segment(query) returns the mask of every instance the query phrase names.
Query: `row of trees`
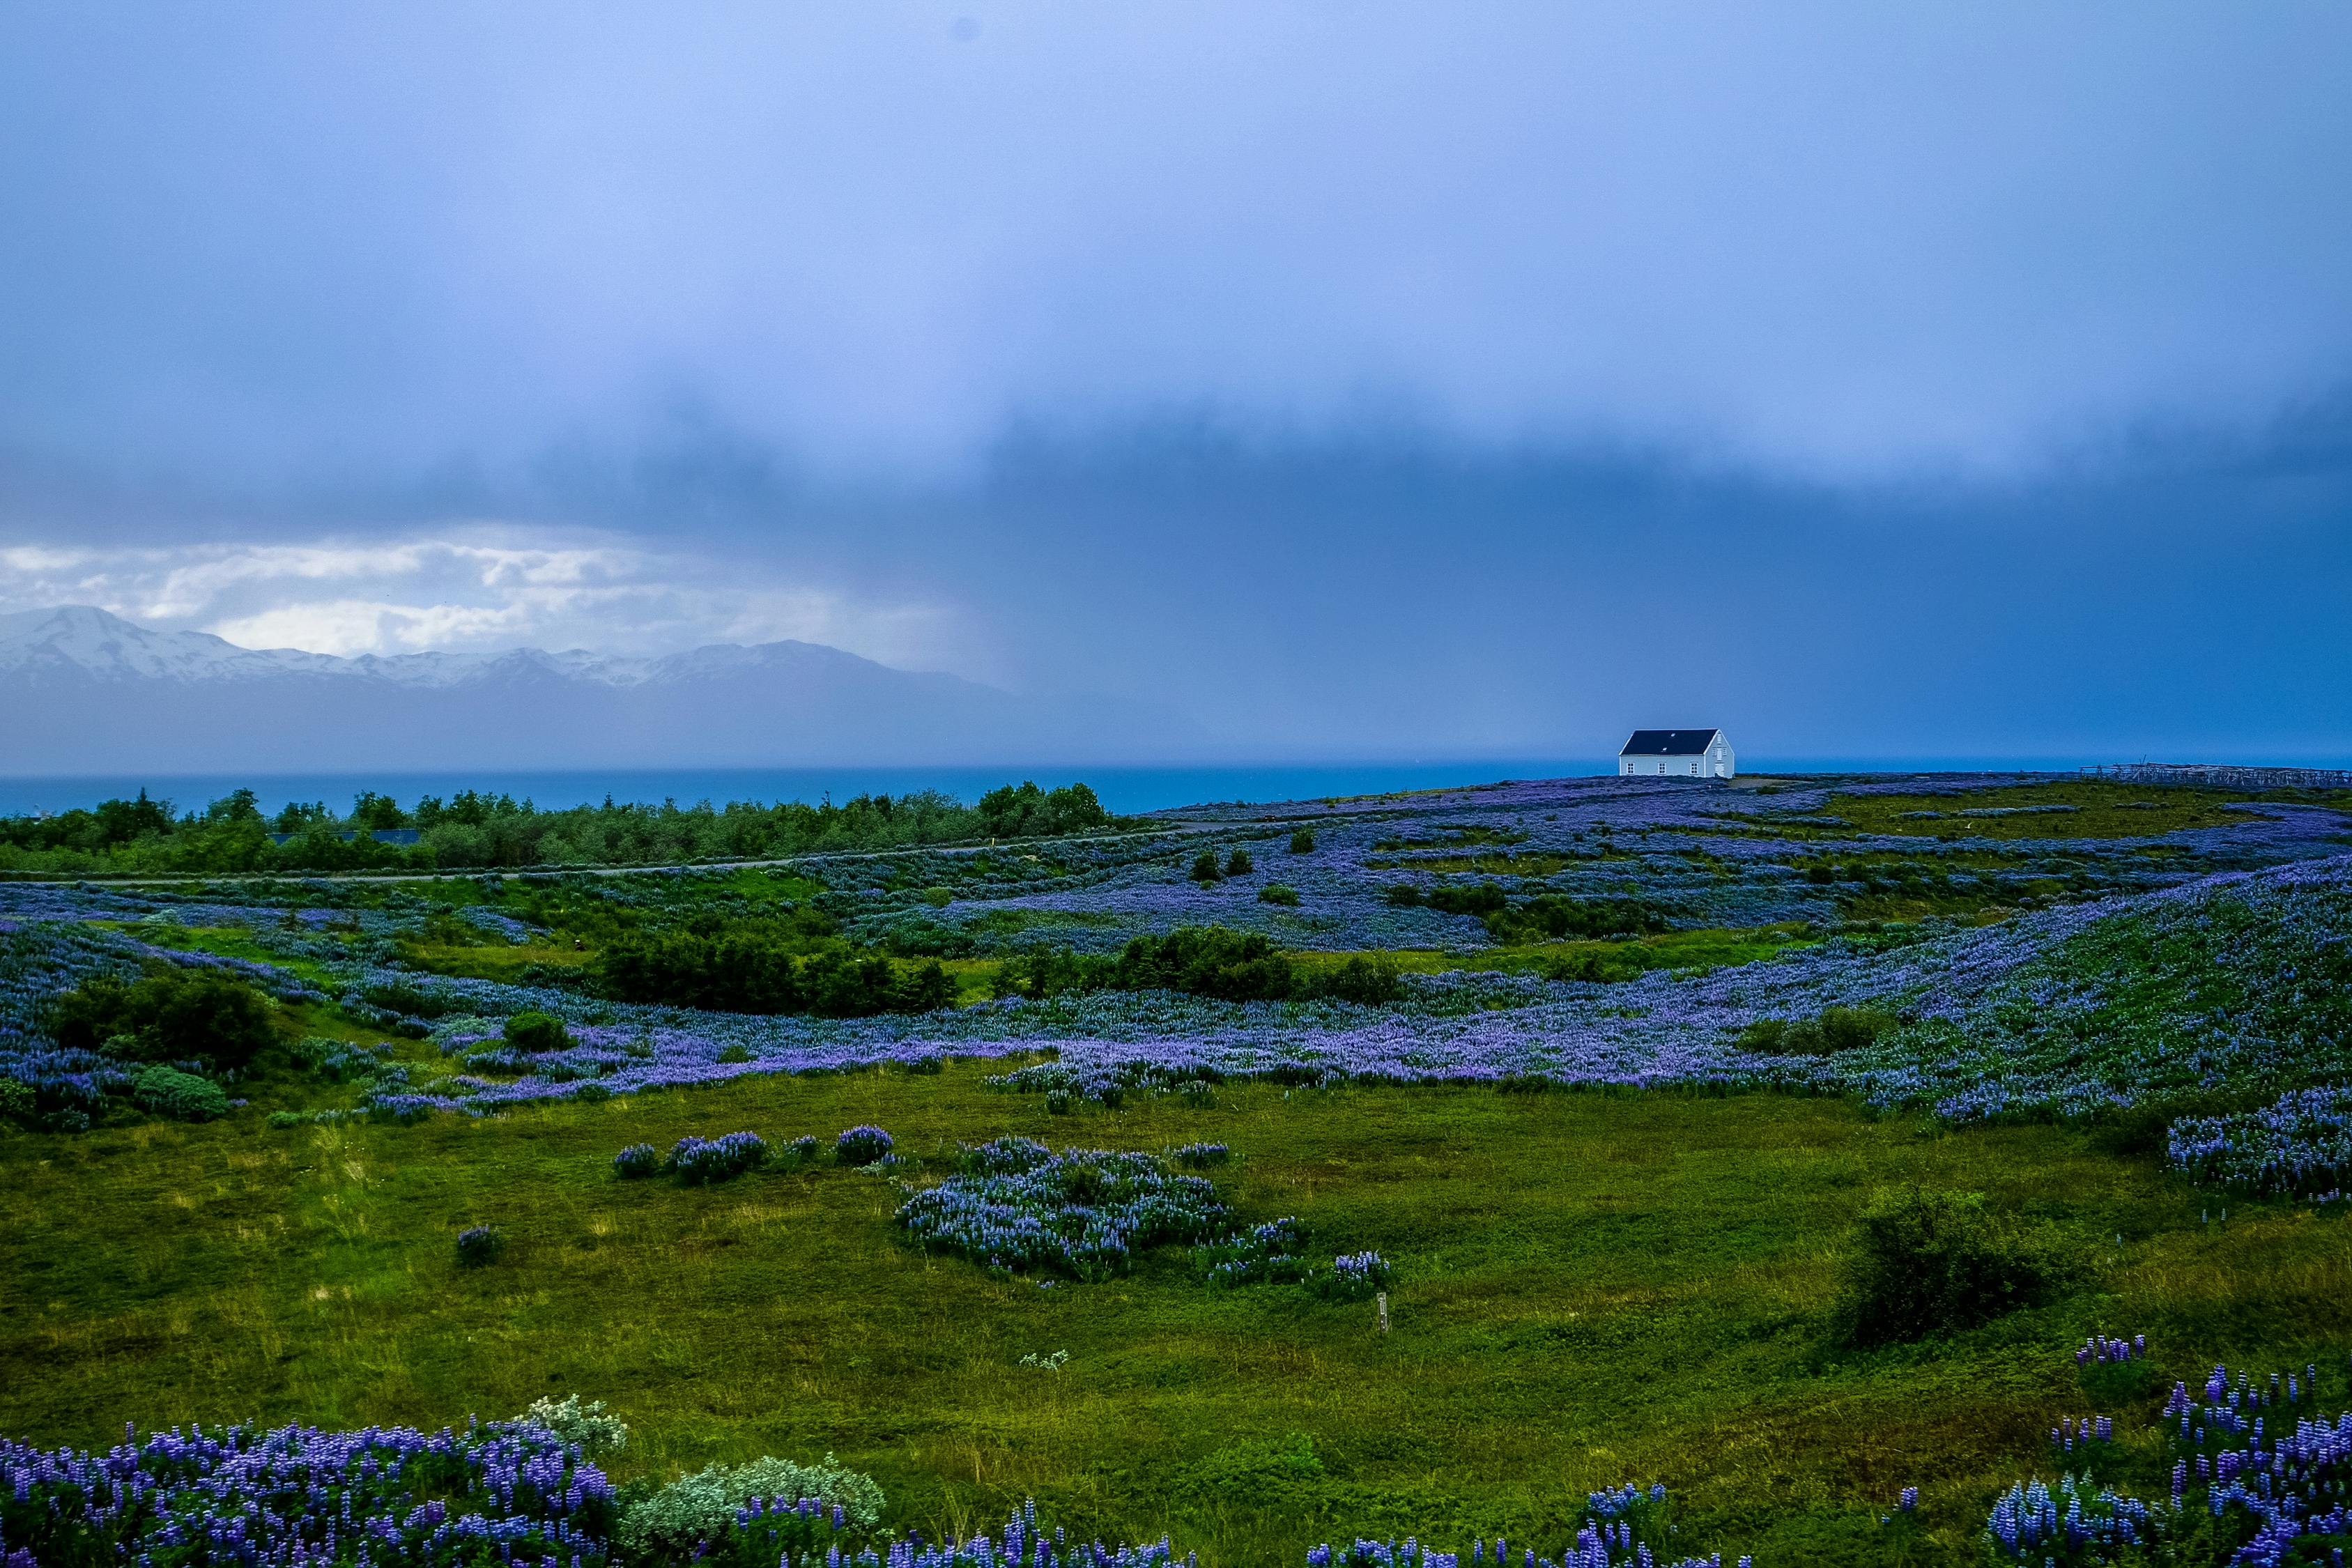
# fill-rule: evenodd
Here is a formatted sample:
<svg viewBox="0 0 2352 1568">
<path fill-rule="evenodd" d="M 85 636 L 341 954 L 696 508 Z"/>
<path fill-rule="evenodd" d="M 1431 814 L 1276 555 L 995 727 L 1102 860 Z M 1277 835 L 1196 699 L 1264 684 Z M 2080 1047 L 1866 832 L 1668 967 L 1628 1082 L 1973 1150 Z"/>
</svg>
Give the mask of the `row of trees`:
<svg viewBox="0 0 2352 1568">
<path fill-rule="evenodd" d="M 996 994 L 1039 999 L 1064 993 L 1099 990 L 1171 990 L 1237 1002 L 1325 997 L 1367 1004 L 1392 1003 L 1403 994 L 1394 964 L 1355 956 L 1331 971 L 1307 972 L 1296 965 L 1263 934 L 1213 926 L 1178 928 L 1162 936 L 1144 935 L 1132 939 L 1117 957 L 1090 955 L 1060 949 L 1039 949 L 1010 956 L 994 979 Z"/>
<path fill-rule="evenodd" d="M 599 994 L 613 1000 L 751 1014 L 806 1013 L 833 1017 L 866 1016 L 885 1013 L 923 1013 L 951 1005 L 956 984 L 937 961 L 902 967 L 883 955 L 835 948 L 803 955 L 790 943 L 744 929 L 713 935 L 676 929 L 659 934 L 622 936 L 603 949 L 591 967 L 591 981 Z"/>
<path fill-rule="evenodd" d="M 544 811 L 509 795 L 472 791 L 421 797 L 409 808 L 379 792 L 362 792 L 341 817 L 322 802 L 289 805 L 274 815 L 262 813 L 254 792 L 241 789 L 184 815 L 146 795 L 52 816 L 0 817 L 0 870 L 41 873 L 231 874 L 415 868 L 489 868 L 573 865 L 658 865 L 715 859 L 763 859 L 809 852 L 867 850 L 1000 838 L 1055 837 L 1112 828 L 1118 825 L 1084 783 L 1048 791 L 1028 783 L 992 790 L 971 806 L 939 791 L 859 795 L 845 803 L 616 804 Z M 419 836 L 415 844 L 378 842 L 377 831 L 407 829 Z"/>
</svg>

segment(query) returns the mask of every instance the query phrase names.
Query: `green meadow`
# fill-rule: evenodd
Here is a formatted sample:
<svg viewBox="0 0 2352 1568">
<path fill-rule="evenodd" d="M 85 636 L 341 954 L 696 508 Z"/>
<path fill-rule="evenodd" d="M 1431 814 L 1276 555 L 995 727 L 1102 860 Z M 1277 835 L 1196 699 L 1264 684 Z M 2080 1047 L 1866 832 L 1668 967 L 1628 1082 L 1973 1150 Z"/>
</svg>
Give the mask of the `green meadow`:
<svg viewBox="0 0 2352 1568">
<path fill-rule="evenodd" d="M 124 1420 L 441 1424 L 514 1414 L 542 1394 L 601 1397 L 635 1429 L 615 1475 L 659 1479 L 712 1461 L 833 1454 L 883 1483 L 897 1524 L 959 1533 L 987 1528 L 1026 1496 L 1071 1529 L 1134 1541 L 1170 1532 L 1210 1563 L 1296 1563 L 1313 1542 L 1393 1530 L 1565 1538 L 1588 1490 L 1632 1479 L 1673 1489 L 1680 1550 L 1754 1552 L 1759 1564 L 1976 1562 L 1988 1503 L 2015 1479 L 2053 1470 L 2046 1433 L 2064 1415 L 2153 1409 L 2156 1384 L 2095 1405 L 2070 1355 L 2089 1332 L 2146 1333 L 2167 1385 L 2225 1360 L 2265 1370 L 2321 1362 L 2336 1395 L 2352 1335 L 2352 1224 L 2280 1207 L 2220 1209 L 2116 1135 L 2044 1124 L 1949 1130 L 1824 1099 L 1249 1084 L 1052 1116 L 1042 1098 L 985 1088 L 986 1065 L 950 1062 L 942 1073 L 775 1077 L 468 1118 L 268 1128 L 253 1109 L 208 1125 L 153 1121 L 67 1137 L 0 1133 L 0 1430 L 44 1444 L 105 1445 Z M 910 1247 L 895 1226 L 892 1178 L 829 1165 L 699 1187 L 614 1177 L 621 1146 L 750 1129 L 774 1142 L 872 1121 L 890 1130 L 926 1181 L 962 1142 L 1015 1132 L 1062 1144 L 1143 1151 L 1221 1140 L 1236 1154 L 1214 1179 L 1244 1221 L 1298 1215 L 1325 1249 L 1378 1248 L 1398 1270 L 1385 1336 L 1370 1303 L 1329 1304 L 1286 1285 L 1210 1290 L 1171 1248 L 1108 1283 L 1038 1286 Z M 1878 1194 L 1911 1186 L 1983 1193 L 1989 1207 L 2057 1237 L 2082 1271 L 2057 1299 L 1960 1335 L 1864 1354 L 1838 1349 L 1827 1327 L 1858 1215 Z M 491 1267 L 460 1269 L 453 1235 L 485 1223 L 509 1238 Z M 1923 1489 L 1916 1527 L 1880 1523 L 1905 1485 Z"/>
</svg>

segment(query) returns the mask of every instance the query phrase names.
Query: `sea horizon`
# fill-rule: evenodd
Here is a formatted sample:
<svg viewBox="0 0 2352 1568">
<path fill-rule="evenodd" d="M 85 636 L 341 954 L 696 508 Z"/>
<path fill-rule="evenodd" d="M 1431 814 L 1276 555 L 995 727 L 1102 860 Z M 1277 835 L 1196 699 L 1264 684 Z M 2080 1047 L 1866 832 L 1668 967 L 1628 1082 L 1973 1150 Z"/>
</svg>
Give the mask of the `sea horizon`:
<svg viewBox="0 0 2352 1568">
<path fill-rule="evenodd" d="M 1046 789 L 1083 782 L 1095 790 L 1106 808 L 1123 816 L 1213 803 L 1264 803 L 1477 785 L 1514 780 L 1606 776 L 1616 771 L 1613 757 L 1491 757 L 1339 761 L 1138 764 L 745 767 L 548 770 L 417 770 L 374 773 L 172 773 L 0 776 L 0 815 L 58 813 L 144 792 L 184 813 L 243 787 L 255 790 L 262 811 L 274 813 L 290 803 L 323 801 L 341 811 L 363 789 L 386 793 L 407 807 L 422 795 L 447 796 L 468 788 L 558 809 L 611 800 L 625 804 L 844 801 L 864 794 L 902 795 L 934 788 L 970 803 L 990 788 L 1032 780 Z M 1766 757 L 1740 764 L 1743 775 L 1853 773 L 2066 772 L 2105 758 L 1934 757 L 1928 758 Z"/>
</svg>

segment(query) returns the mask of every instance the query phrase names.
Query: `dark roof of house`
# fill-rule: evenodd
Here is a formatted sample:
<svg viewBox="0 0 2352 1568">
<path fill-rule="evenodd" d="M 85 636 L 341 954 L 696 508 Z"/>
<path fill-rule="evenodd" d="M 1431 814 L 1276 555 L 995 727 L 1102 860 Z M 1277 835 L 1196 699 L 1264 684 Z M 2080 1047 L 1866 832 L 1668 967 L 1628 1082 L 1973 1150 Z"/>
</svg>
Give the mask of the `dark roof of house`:
<svg viewBox="0 0 2352 1568">
<path fill-rule="evenodd" d="M 1634 731 L 1621 752 L 1621 756 L 1686 756 L 1702 754 L 1719 731 L 1714 729 L 1692 729 L 1688 730 L 1643 730 Z"/>
</svg>

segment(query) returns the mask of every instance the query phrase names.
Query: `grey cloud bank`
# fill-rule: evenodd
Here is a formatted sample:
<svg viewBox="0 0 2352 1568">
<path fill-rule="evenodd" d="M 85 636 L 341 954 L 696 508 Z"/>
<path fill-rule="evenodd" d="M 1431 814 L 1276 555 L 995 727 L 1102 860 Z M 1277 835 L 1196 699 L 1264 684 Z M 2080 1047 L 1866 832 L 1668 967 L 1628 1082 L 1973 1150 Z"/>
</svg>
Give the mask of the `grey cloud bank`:
<svg viewBox="0 0 2352 1568">
<path fill-rule="evenodd" d="M 216 15 L 18 7 L 0 23 L 0 610 L 86 601 L 163 625 L 339 654 L 583 644 L 622 654 L 793 637 L 1055 697 L 1106 688 L 1195 714 L 1204 736 L 1264 756 L 1555 749 L 1580 755 L 1631 722 L 1719 722 L 1816 755 L 2221 748 L 2308 755 L 2352 752 L 2340 644 L 2352 581 L 2352 15 L 2332 6 L 1854 7 L 910 6 L 877 10 L 259 7 Z"/>
</svg>

